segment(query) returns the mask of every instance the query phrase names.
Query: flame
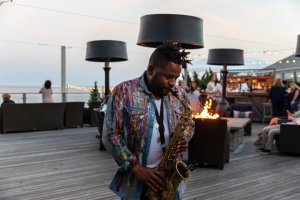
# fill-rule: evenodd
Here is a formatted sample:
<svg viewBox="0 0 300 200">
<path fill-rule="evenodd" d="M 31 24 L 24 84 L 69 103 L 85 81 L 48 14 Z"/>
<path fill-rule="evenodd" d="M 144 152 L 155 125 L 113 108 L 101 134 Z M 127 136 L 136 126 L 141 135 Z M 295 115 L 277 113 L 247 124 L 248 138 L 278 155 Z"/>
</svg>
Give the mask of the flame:
<svg viewBox="0 0 300 200">
<path fill-rule="evenodd" d="M 200 114 L 198 113 L 194 115 L 191 116 L 194 118 L 206 118 L 215 119 L 219 118 L 219 114 L 215 113 L 216 114 L 212 114 L 212 113 L 208 111 L 211 109 L 213 102 L 213 100 L 211 99 L 209 99 L 205 101 L 205 104 L 201 113 Z"/>
</svg>

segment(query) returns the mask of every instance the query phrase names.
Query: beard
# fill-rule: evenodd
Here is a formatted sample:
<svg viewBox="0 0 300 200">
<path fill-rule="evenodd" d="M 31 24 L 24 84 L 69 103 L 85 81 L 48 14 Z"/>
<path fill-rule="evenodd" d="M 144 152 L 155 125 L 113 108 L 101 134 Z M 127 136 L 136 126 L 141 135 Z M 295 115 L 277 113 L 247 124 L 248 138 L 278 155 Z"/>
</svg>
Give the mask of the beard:
<svg viewBox="0 0 300 200">
<path fill-rule="evenodd" d="M 163 88 L 161 89 L 160 90 L 160 94 L 161 96 L 165 96 L 168 95 L 169 91 L 170 93 L 170 88 Z"/>
<path fill-rule="evenodd" d="M 159 78 L 160 77 L 154 76 L 152 80 L 151 79 L 150 88 L 152 89 L 150 89 L 152 93 L 158 96 L 164 96 L 168 95 L 168 94 L 170 91 L 170 87 L 168 86 L 164 86 Z"/>
</svg>

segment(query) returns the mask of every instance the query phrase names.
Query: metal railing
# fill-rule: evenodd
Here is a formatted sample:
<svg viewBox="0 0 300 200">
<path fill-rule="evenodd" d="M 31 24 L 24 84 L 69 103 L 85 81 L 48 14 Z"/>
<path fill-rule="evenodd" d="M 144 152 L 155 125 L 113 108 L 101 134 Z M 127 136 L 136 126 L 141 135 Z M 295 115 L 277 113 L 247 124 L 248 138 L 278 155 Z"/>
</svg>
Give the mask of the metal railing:
<svg viewBox="0 0 300 200">
<path fill-rule="evenodd" d="M 73 102 L 78 101 L 85 102 L 86 106 L 90 97 L 90 93 L 71 93 L 67 92 L 69 93 L 53 93 L 52 97 L 54 102 Z M 12 100 L 16 103 L 42 103 L 42 95 L 39 93 L 9 93 L 11 96 L 11 100 Z M 103 95 L 105 95 L 100 93 L 101 98 Z M 3 93 L 0 93 L 1 97 Z"/>
</svg>

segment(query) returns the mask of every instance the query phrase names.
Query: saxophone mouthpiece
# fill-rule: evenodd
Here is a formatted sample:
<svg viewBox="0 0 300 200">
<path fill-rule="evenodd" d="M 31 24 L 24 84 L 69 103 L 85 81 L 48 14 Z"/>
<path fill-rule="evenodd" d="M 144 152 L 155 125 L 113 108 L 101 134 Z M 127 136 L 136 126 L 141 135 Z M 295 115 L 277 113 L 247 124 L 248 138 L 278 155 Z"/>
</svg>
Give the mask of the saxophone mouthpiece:
<svg viewBox="0 0 300 200">
<path fill-rule="evenodd" d="M 174 87 L 170 89 L 171 94 L 176 97 L 177 97 L 179 92 L 177 88 Z"/>
</svg>

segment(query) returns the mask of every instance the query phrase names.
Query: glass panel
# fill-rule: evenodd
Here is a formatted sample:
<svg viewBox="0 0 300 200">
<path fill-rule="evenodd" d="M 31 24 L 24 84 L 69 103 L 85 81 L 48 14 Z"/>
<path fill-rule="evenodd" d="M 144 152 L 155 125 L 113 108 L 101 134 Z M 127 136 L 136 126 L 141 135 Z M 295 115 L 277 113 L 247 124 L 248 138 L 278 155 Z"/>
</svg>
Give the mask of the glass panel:
<svg viewBox="0 0 300 200">
<path fill-rule="evenodd" d="M 14 101 L 16 103 L 23 103 L 23 95 L 19 93 L 8 93 L 12 96 L 11 97 L 10 99 Z M 2 103 L 2 98 L 1 100 Z M 2 93 L 1 96 L 2 97 Z"/>
<path fill-rule="evenodd" d="M 299 82 L 300 82 L 300 72 L 296 72 L 296 81 Z"/>
<path fill-rule="evenodd" d="M 275 76 L 276 79 L 280 78 L 281 79 L 282 79 L 282 75 L 284 74 L 281 73 L 276 73 Z"/>
<path fill-rule="evenodd" d="M 290 73 L 284 73 L 284 80 L 294 80 L 294 73 L 292 72 Z"/>
</svg>

